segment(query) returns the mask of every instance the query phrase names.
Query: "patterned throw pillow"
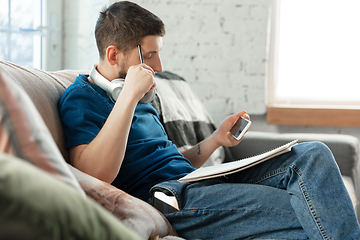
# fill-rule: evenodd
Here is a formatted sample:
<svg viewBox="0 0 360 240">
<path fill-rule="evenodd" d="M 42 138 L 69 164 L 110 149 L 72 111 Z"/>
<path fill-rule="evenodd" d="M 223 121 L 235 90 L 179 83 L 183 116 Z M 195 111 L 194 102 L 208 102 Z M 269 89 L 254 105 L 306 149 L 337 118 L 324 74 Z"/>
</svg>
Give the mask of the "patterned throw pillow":
<svg viewBox="0 0 360 240">
<path fill-rule="evenodd" d="M 68 167 L 44 122 L 31 100 L 24 90 L 12 81 L 7 79 L 5 75 L 0 72 L 0 152 L 8 153 L 31 163 L 62 181 L 72 186 L 85 195 L 78 182 Z"/>
</svg>

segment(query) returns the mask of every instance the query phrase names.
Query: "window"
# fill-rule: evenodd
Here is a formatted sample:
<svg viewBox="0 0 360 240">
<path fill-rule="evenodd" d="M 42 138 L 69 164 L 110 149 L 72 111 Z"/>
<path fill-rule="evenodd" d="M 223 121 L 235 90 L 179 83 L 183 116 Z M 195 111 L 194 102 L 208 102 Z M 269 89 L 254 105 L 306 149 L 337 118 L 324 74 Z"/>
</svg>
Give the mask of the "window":
<svg viewBox="0 0 360 240">
<path fill-rule="evenodd" d="M 0 0 L 0 46 L 0 59 L 13 62 L 20 65 L 47 70 L 56 70 L 61 68 L 61 32 L 60 23 L 57 18 L 61 17 L 61 1 L 31 0 L 24 1 L 18 0 Z"/>
<path fill-rule="evenodd" d="M 268 108 L 268 122 L 276 124 L 299 125 L 346 126 L 360 126 L 360 73 L 359 69 L 360 63 L 360 34 L 358 30 L 360 2 L 359 0 L 275 0 L 273 5 L 272 32 L 270 52 L 270 59 L 267 102 Z"/>
</svg>

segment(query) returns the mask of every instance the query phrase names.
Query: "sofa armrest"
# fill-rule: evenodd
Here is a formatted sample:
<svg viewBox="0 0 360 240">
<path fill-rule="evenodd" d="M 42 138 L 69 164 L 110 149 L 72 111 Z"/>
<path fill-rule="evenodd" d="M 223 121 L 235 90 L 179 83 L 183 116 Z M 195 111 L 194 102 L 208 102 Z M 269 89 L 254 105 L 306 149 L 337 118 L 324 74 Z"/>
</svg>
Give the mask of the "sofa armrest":
<svg viewBox="0 0 360 240">
<path fill-rule="evenodd" d="M 355 137 L 347 135 L 333 134 L 324 134 L 302 133 L 288 133 L 284 134 L 265 132 L 254 132 L 249 131 L 239 145 L 230 149 L 234 159 L 240 159 L 258 154 L 270 150 L 293 140 L 297 139 L 301 142 L 318 141 L 325 143 L 331 150 L 338 164 L 342 174 L 353 178 L 354 170 L 358 164 L 359 160 L 359 153 L 360 145 L 359 140 Z"/>
<path fill-rule="evenodd" d="M 350 177 L 354 185 L 356 199 L 360 200 L 360 166 L 359 155 L 360 143 L 357 138 L 349 135 L 333 134 L 305 133 L 277 133 L 265 132 L 249 131 L 238 146 L 230 148 L 231 153 L 234 159 L 241 159 L 261 153 L 270 150 L 293 140 L 297 139 L 301 142 L 318 141 L 325 143 L 331 150 L 339 166 L 342 175 L 345 176 Z M 360 208 L 358 208 L 357 216 L 360 216 Z"/>
<path fill-rule="evenodd" d="M 109 184 L 84 173 L 69 165 L 70 169 L 72 171 L 87 195 L 95 200 L 119 219 L 127 226 L 136 232 L 145 239 L 158 239 L 158 237 L 167 237 L 164 239 L 181 239 L 176 237 L 170 238 L 170 236 L 177 236 L 176 232 L 164 216 L 157 210 L 149 204 L 128 194 L 121 190 Z"/>
</svg>

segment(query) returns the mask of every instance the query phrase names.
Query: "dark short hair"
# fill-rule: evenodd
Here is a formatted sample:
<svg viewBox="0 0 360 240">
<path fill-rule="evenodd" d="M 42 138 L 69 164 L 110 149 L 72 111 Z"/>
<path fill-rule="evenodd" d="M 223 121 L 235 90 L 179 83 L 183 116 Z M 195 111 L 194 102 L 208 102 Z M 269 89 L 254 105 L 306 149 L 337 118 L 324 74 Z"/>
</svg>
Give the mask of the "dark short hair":
<svg viewBox="0 0 360 240">
<path fill-rule="evenodd" d="M 97 21 L 95 29 L 95 36 L 100 58 L 100 59 L 104 59 L 106 48 L 112 45 L 117 47 L 125 54 L 130 50 L 136 47 L 144 37 L 152 35 L 155 36 L 165 36 L 165 26 L 161 19 L 149 11 L 132 2 L 126 1 L 121 1 L 113 4 L 106 9 L 100 12 L 100 15 Z"/>
</svg>

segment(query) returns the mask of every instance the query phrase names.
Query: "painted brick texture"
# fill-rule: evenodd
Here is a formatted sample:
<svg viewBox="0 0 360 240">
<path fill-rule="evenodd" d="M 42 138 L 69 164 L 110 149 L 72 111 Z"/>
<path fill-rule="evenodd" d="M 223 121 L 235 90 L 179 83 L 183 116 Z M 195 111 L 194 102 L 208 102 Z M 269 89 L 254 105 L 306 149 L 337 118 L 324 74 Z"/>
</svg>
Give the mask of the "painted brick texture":
<svg viewBox="0 0 360 240">
<path fill-rule="evenodd" d="M 246 110 L 251 114 L 265 114 L 265 82 L 268 59 L 267 49 L 268 33 L 268 20 L 269 8 L 268 0 L 136 0 L 135 2 L 151 11 L 160 17 L 165 23 L 167 32 L 164 38 L 164 47 L 161 53 L 164 70 L 171 71 L 178 74 L 186 79 L 208 109 L 217 125 L 228 115 L 237 111 Z M 68 21 L 65 16 L 64 59 L 64 66 L 68 68 L 89 69 L 97 60 L 97 52 L 92 32 L 99 10 L 104 6 L 114 2 L 98 0 L 90 1 L 79 0 L 81 8 L 70 0 L 65 0 L 65 12 L 72 12 L 72 18 L 76 18 L 76 11 L 78 11 L 77 19 Z"/>
</svg>

